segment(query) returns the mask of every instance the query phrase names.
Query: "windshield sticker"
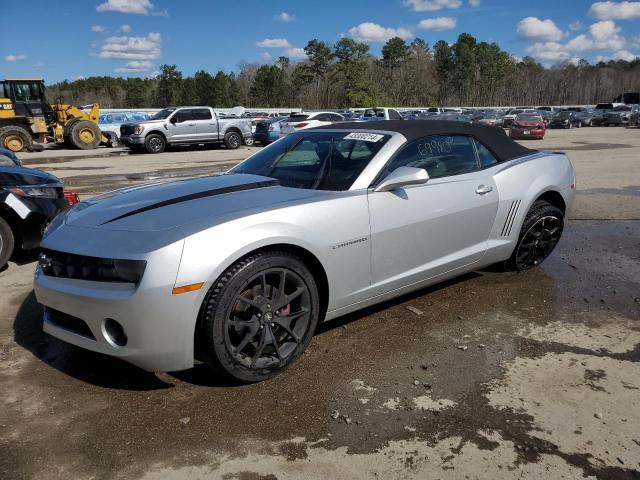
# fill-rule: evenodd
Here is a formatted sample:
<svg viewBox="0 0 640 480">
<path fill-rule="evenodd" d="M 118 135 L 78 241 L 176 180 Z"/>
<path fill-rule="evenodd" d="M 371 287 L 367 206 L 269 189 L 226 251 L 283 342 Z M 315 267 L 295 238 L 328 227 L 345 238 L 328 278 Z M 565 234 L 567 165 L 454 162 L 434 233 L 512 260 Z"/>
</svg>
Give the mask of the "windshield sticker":
<svg viewBox="0 0 640 480">
<path fill-rule="evenodd" d="M 343 140 L 358 140 L 368 142 L 372 142 L 374 143 L 379 141 L 384 138 L 384 135 L 378 134 L 364 133 L 360 132 L 356 133 L 355 132 L 347 135 Z"/>
</svg>

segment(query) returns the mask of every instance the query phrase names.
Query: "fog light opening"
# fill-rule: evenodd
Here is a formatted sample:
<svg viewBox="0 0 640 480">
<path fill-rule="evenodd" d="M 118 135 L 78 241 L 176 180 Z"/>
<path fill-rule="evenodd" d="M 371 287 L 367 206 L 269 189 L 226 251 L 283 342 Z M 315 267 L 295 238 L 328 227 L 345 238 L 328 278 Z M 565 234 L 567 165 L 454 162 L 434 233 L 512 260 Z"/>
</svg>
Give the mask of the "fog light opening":
<svg viewBox="0 0 640 480">
<path fill-rule="evenodd" d="M 128 340 L 127 336 L 121 324 L 115 320 L 110 318 L 107 318 L 104 323 L 104 328 L 106 335 L 111 342 L 116 345 L 122 347 L 126 345 Z"/>
</svg>

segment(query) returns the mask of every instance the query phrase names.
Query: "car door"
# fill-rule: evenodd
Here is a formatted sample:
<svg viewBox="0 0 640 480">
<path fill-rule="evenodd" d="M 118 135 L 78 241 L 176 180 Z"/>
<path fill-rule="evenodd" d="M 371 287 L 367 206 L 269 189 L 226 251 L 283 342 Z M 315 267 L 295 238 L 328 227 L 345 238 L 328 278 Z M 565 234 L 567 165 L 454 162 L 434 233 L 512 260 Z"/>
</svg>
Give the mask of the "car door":
<svg viewBox="0 0 640 480">
<path fill-rule="evenodd" d="M 193 115 L 196 125 L 196 135 L 199 140 L 218 140 L 218 124 L 216 119 L 212 113 L 212 110 L 208 108 L 196 108 L 192 109 Z"/>
<path fill-rule="evenodd" d="M 175 112 L 170 119 L 169 126 L 171 133 L 171 143 L 190 142 L 197 140 L 196 131 L 196 124 L 193 118 L 192 109 L 180 109 Z"/>
<path fill-rule="evenodd" d="M 490 170 L 480 168 L 475 140 L 466 136 L 429 136 L 409 143 L 389 162 L 379 180 L 400 166 L 424 168 L 430 177 L 426 184 L 410 186 L 390 192 L 369 192 L 372 258 L 372 283 L 374 296 L 474 264 L 484 255 L 498 208 L 498 192 Z"/>
</svg>

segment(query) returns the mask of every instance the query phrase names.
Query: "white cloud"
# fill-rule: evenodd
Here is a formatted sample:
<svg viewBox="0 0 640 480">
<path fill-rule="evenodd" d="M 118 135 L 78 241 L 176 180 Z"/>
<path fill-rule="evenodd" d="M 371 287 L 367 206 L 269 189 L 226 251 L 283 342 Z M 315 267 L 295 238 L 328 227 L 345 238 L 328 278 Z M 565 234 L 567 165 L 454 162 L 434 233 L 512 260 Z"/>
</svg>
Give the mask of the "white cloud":
<svg viewBox="0 0 640 480">
<path fill-rule="evenodd" d="M 349 32 L 352 38 L 358 41 L 368 43 L 382 43 L 388 41 L 390 38 L 397 37 L 404 39 L 410 38 L 413 34 L 409 29 L 403 28 L 387 28 L 371 22 L 364 22 L 350 29 Z"/>
<path fill-rule="evenodd" d="M 119 31 L 125 33 L 129 33 L 131 30 L 131 26 L 126 24 L 123 24 L 119 29 Z"/>
<path fill-rule="evenodd" d="M 612 21 L 602 21 L 594 23 L 590 26 L 588 34 L 581 34 L 565 43 L 553 42 L 537 42 L 527 48 L 527 52 L 534 57 L 552 61 L 563 61 L 568 60 L 580 53 L 592 51 L 613 50 L 619 52 L 625 52 L 626 41 L 624 37 L 620 36 L 620 28 Z"/>
<path fill-rule="evenodd" d="M 450 17 L 439 17 L 435 18 L 424 19 L 418 23 L 418 29 L 439 31 L 446 30 L 454 29 L 456 27 L 457 19 Z"/>
<path fill-rule="evenodd" d="M 286 12 L 281 12 L 280 14 L 274 17 L 274 20 L 279 21 L 285 23 L 289 23 L 295 21 L 295 15 L 290 14 Z"/>
<path fill-rule="evenodd" d="M 134 60 L 128 62 L 123 66 L 115 69 L 115 72 L 122 73 L 138 73 L 147 72 L 151 71 L 153 66 L 151 61 L 143 60 L 144 61 Z"/>
<path fill-rule="evenodd" d="M 101 47 L 98 57 L 104 59 L 146 60 L 151 60 L 159 58 L 161 54 L 161 37 L 160 33 L 152 32 L 145 37 L 122 36 L 106 38 Z"/>
<path fill-rule="evenodd" d="M 265 51 L 260 54 L 260 58 L 264 61 L 269 61 L 272 59 L 272 55 L 268 52 Z"/>
<path fill-rule="evenodd" d="M 611 56 L 597 56 L 595 60 L 598 62 L 606 62 L 612 60 L 622 60 L 630 62 L 640 57 L 640 54 L 635 54 L 627 50 L 623 49 L 615 53 Z"/>
<path fill-rule="evenodd" d="M 287 39 L 281 38 L 266 38 L 266 39 L 256 42 L 255 45 L 261 48 L 291 48 L 291 44 L 289 43 Z"/>
<path fill-rule="evenodd" d="M 154 6 L 150 0 L 108 0 L 103 3 L 98 5 L 95 9 L 99 12 L 107 12 L 107 11 L 124 13 L 149 15 L 154 8 Z"/>
<path fill-rule="evenodd" d="M 462 0 L 403 0 L 404 5 L 409 7 L 413 10 L 419 12 L 429 12 L 436 11 L 444 9 L 454 9 L 459 8 L 462 4 Z"/>
<path fill-rule="evenodd" d="M 469 5 L 472 7 L 478 7 L 480 5 L 481 1 L 482 0 L 469 0 Z"/>
<path fill-rule="evenodd" d="M 590 9 L 591 15 L 600 20 L 618 20 L 640 19 L 640 2 L 621 1 L 623 2 L 603 1 L 605 2 L 597 2 L 593 3 Z"/>
<path fill-rule="evenodd" d="M 292 47 L 284 51 L 284 55 L 294 60 L 302 60 L 307 58 L 306 51 L 302 48 Z"/>
<path fill-rule="evenodd" d="M 576 21 L 569 24 L 569 29 L 573 31 L 577 31 L 582 29 L 582 25 L 580 21 Z"/>
<path fill-rule="evenodd" d="M 91 31 L 94 32 L 101 33 L 106 31 L 106 27 L 105 27 L 101 25 L 94 25 L 91 27 Z"/>
<path fill-rule="evenodd" d="M 23 54 L 9 54 L 4 57 L 4 60 L 8 62 L 14 62 L 24 60 L 28 57 L 27 56 Z"/>
<path fill-rule="evenodd" d="M 527 40 L 532 40 L 545 42 L 561 40 L 563 36 L 563 33 L 555 24 L 552 20 L 548 19 L 542 20 L 536 17 L 526 17 L 518 23 L 517 30 L 520 37 Z"/>
</svg>

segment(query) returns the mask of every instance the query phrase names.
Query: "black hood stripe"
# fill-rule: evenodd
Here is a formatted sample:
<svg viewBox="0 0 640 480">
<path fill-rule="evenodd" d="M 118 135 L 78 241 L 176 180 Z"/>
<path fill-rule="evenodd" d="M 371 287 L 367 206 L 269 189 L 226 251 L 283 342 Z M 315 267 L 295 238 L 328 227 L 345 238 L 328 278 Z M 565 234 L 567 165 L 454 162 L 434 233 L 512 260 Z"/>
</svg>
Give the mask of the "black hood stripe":
<svg viewBox="0 0 640 480">
<path fill-rule="evenodd" d="M 209 190 L 182 196 L 156 203 L 131 211 L 100 224 L 103 225 L 148 211 L 167 206 L 203 198 L 255 189 L 277 186 L 279 185 L 279 180 L 270 180 L 237 185 Z"/>
</svg>

